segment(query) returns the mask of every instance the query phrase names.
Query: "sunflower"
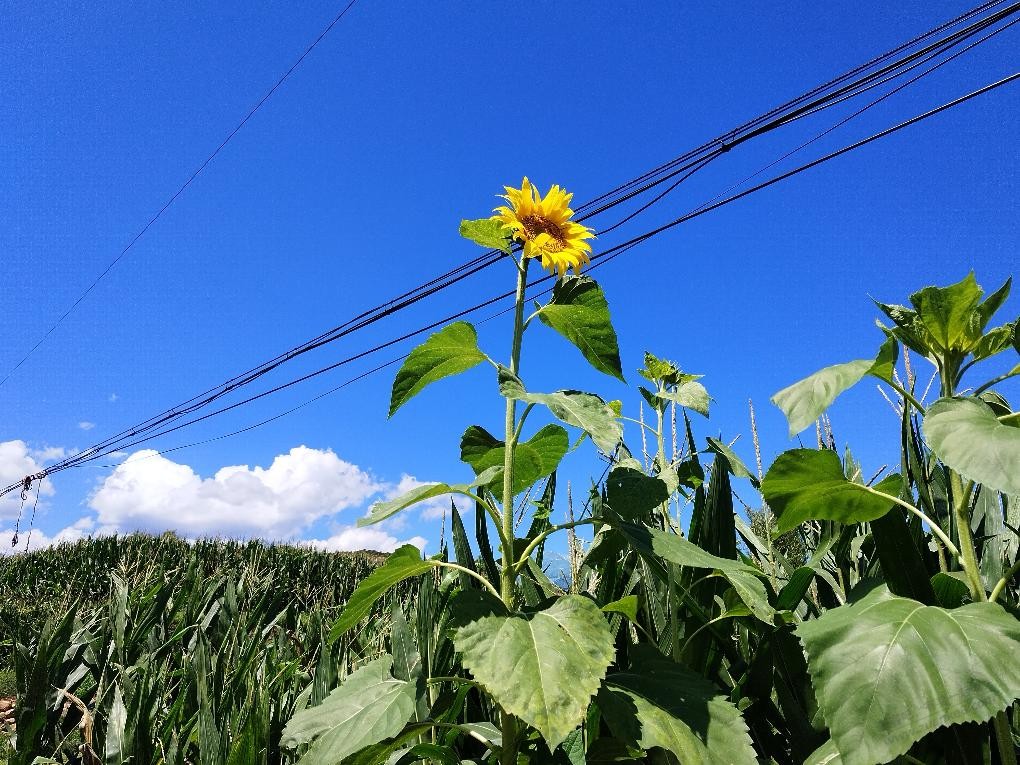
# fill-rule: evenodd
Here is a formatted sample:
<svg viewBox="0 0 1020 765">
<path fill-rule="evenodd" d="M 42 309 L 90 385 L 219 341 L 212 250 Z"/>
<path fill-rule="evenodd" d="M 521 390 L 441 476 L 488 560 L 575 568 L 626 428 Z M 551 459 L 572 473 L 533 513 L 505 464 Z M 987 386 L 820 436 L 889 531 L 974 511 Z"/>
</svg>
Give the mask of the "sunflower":
<svg viewBox="0 0 1020 765">
<path fill-rule="evenodd" d="M 505 186 L 506 194 L 502 196 L 510 205 L 495 208 L 493 219 L 499 221 L 510 235 L 523 243 L 524 258 L 540 257 L 542 266 L 550 271 L 557 271 L 562 277 L 570 267 L 576 272 L 589 261 L 590 246 L 585 240 L 594 237 L 594 232 L 589 228 L 571 220 L 574 212 L 568 207 L 573 195 L 554 184 L 544 198 L 525 176 L 520 189 Z"/>
</svg>

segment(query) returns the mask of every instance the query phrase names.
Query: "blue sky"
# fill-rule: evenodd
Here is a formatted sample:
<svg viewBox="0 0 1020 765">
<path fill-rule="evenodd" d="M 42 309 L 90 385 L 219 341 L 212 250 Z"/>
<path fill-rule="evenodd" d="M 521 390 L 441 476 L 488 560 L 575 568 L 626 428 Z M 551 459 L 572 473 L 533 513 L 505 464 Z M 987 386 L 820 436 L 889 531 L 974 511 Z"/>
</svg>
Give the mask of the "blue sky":
<svg viewBox="0 0 1020 765">
<path fill-rule="evenodd" d="M 504 183 L 563 184 L 583 202 L 968 9 L 960 2 L 734 4 L 610 3 L 389 5 L 361 0 L 153 228 L 0 391 L 0 467 L 5 483 L 57 453 L 90 445 L 476 255 L 456 234 L 459 219 L 487 215 Z M 578 353 L 541 327 L 527 341 L 522 375 L 533 390 L 581 387 L 637 407 L 635 370 L 646 348 L 700 374 L 715 400 L 710 420 L 696 423 L 700 437 L 723 434 L 751 462 L 747 402 L 756 404 L 766 462 L 793 444 L 769 395 L 823 365 L 871 355 L 880 341 L 870 297 L 896 303 L 924 284 L 956 281 L 972 269 L 988 290 L 1016 271 L 1020 92 L 1013 84 L 658 237 L 595 272 L 611 302 L 630 388 L 588 369 Z M 6 285 L 0 327 L 0 366 L 5 374 L 194 170 L 338 11 L 336 4 L 317 2 L 198 5 L 11 3 L 0 28 L 0 167 L 0 248 Z M 435 543 L 439 520 L 416 512 L 372 538 L 349 531 L 368 501 L 414 481 L 465 479 L 457 458 L 459 435 L 473 422 L 497 432 L 502 412 L 490 371 L 480 369 L 430 389 L 388 421 L 389 370 L 246 435 L 168 454 L 127 475 L 102 466 L 64 471 L 45 485 L 37 525 L 42 539 L 112 528 L 286 537 L 382 546 L 415 537 Z M 1020 30 L 1014 28 L 833 133 L 780 167 L 792 166 L 1012 73 Z M 679 216 L 846 115 L 836 109 L 731 153 L 619 232 L 621 240 Z M 513 286 L 506 264 L 280 371 L 265 387 L 376 344 Z M 842 398 L 832 414 L 836 435 L 875 469 L 896 454 L 896 421 L 872 385 Z M 153 443 L 157 449 L 220 435 L 291 407 L 378 363 L 369 360 Z M 481 343 L 492 355 L 506 355 L 507 318 L 480 326 Z M 603 468 L 589 451 L 571 456 L 564 472 L 576 485 Z M 17 505 L 0 504 L 0 531 L 12 527 Z M 1016 318 L 1020 300 L 1012 298 L 1001 319 Z"/>
</svg>

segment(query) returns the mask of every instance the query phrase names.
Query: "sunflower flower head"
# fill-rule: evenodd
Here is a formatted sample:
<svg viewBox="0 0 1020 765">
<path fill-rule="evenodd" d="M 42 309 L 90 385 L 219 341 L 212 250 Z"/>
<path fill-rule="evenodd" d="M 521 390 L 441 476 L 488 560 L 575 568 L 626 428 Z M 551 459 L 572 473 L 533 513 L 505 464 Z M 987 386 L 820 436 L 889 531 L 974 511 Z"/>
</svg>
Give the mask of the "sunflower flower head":
<svg viewBox="0 0 1020 765">
<path fill-rule="evenodd" d="M 583 265 L 590 261 L 589 255 L 591 248 L 586 240 L 594 237 L 594 232 L 589 228 L 571 220 L 574 212 L 568 207 L 573 195 L 554 184 L 543 198 L 525 176 L 521 188 L 505 187 L 507 194 L 502 196 L 509 204 L 495 208 L 493 219 L 502 223 L 504 229 L 514 239 L 522 241 L 524 258 L 540 258 L 542 267 L 563 276 L 571 268 L 577 273 Z"/>
</svg>

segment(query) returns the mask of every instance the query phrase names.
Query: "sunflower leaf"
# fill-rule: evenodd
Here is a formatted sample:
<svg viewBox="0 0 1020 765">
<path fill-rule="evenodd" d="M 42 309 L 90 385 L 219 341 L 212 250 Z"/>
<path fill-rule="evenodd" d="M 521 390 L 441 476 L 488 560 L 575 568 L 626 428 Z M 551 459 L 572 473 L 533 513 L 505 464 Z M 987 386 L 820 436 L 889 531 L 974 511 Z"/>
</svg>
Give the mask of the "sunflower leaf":
<svg viewBox="0 0 1020 765">
<path fill-rule="evenodd" d="M 492 217 L 472 220 L 461 220 L 459 231 L 461 236 L 485 248 L 497 249 L 507 254 L 511 252 L 510 242 L 504 224 L 499 220 Z"/>
<path fill-rule="evenodd" d="M 889 338 L 881 347 L 875 359 L 856 360 L 824 368 L 776 393 L 770 400 L 785 413 L 789 426 L 789 433 L 791 437 L 802 431 L 818 418 L 833 402 L 839 395 L 856 384 L 868 374 L 884 380 L 890 379 L 898 356 L 898 346 L 895 339 Z"/>
<path fill-rule="evenodd" d="M 668 659 L 647 644 L 631 648 L 631 669 L 609 675 L 598 695 L 599 704 L 610 730 L 626 743 L 646 750 L 656 747 L 669 751 L 683 762 L 707 765 L 753 764 L 757 762 L 748 729 L 739 710 L 711 683 L 698 674 Z"/>
<path fill-rule="evenodd" d="M 830 450 L 793 449 L 778 456 L 761 481 L 761 493 L 777 517 L 777 532 L 784 533 L 809 520 L 832 520 L 844 523 L 854 523 L 870 521 L 885 515 L 893 506 L 893 501 L 873 493 L 867 486 L 846 479 L 839 456 Z M 902 484 L 900 474 L 892 474 L 878 484 L 875 489 L 891 496 L 899 496 Z"/>
<path fill-rule="evenodd" d="M 434 561 L 423 559 L 420 549 L 408 544 L 400 547 L 387 558 L 385 563 L 361 581 L 349 600 L 340 616 L 331 628 L 329 640 L 332 643 L 368 615 L 376 601 L 391 588 L 405 580 L 430 570 L 437 565 Z"/>
<path fill-rule="evenodd" d="M 623 429 L 615 408 L 596 395 L 574 390 L 563 390 L 548 394 L 528 393 L 521 380 L 501 365 L 498 370 L 498 383 L 501 394 L 507 398 L 523 401 L 530 404 L 540 404 L 546 406 L 552 415 L 565 424 L 585 430 L 597 447 L 607 454 L 612 454 L 623 437 Z"/>
<path fill-rule="evenodd" d="M 567 431 L 559 425 L 550 424 L 543 427 L 528 440 L 518 444 L 514 452 L 513 491 L 515 495 L 554 471 L 569 449 L 569 437 Z M 461 441 L 461 459 L 472 467 L 477 474 L 491 467 L 501 468 L 494 481 L 502 485 L 502 468 L 505 456 L 505 444 L 479 426 L 471 426 L 465 431 Z"/>
<path fill-rule="evenodd" d="M 820 618 L 802 623 L 796 631 L 805 649 L 811 681 L 831 736 L 846 765 L 866 765 L 893 760 L 908 751 L 913 743 L 939 727 L 969 722 L 983 722 L 1010 705 L 1020 694 L 1020 667 L 1013 659 L 1020 645 L 1020 623 L 1000 606 L 987 602 L 973 603 L 949 610 L 892 595 L 882 586 L 855 603 L 826 611 Z"/>
<path fill-rule="evenodd" d="M 574 344 L 594 368 L 624 382 L 616 333 L 612 325 L 607 301 L 598 283 L 586 276 L 566 276 L 556 282 L 551 301 L 538 312 L 539 319 Z"/>
<path fill-rule="evenodd" d="M 964 476 L 988 488 L 1008 494 L 1020 494 L 1020 430 L 1000 422 L 991 408 L 978 398 L 942 398 L 929 407 L 923 421 L 923 431 L 928 444 L 941 461 Z"/>
<path fill-rule="evenodd" d="M 615 654 L 613 637 L 603 613 L 590 599 L 577 595 L 565 595 L 545 610 L 525 615 L 483 617 L 458 628 L 454 634 L 454 644 L 474 678 L 501 707 L 536 728 L 545 738 L 550 748 L 556 747 L 584 720 L 590 700 L 595 694 Z"/>
<path fill-rule="evenodd" d="M 319 705 L 297 711 L 284 728 L 281 740 L 281 746 L 292 749 L 311 741 L 311 746 L 300 760 L 310 765 L 334 763 L 366 747 L 399 734 L 414 712 L 416 687 L 414 683 L 395 679 L 391 674 L 392 656 L 384 655 L 355 671 Z"/>
<path fill-rule="evenodd" d="M 429 384 L 443 378 L 463 372 L 485 361 L 487 357 L 478 347 L 476 330 L 469 322 L 454 322 L 432 335 L 423 343 L 411 351 L 398 372 L 393 382 L 389 412 L 390 417 L 402 406 Z"/>
</svg>

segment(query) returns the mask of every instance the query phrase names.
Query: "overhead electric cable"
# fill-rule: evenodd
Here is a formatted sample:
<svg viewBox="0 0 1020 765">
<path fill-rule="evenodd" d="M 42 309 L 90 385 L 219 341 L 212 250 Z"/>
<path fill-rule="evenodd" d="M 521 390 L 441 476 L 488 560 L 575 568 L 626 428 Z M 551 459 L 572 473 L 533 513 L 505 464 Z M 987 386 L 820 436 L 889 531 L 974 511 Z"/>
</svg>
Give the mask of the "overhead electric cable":
<svg viewBox="0 0 1020 765">
<path fill-rule="evenodd" d="M 300 355 L 345 336 L 356 330 L 367 326 L 455 283 L 468 276 L 492 265 L 504 256 L 494 249 L 388 302 L 369 310 L 305 343 L 269 361 L 156 416 L 152 421 L 144 423 L 142 427 L 151 428 L 167 420 L 190 412 L 248 383 Z M 668 175 L 578 218 L 584 220 L 613 207 L 678 173 L 690 171 L 681 177 L 681 181 L 729 149 L 721 149 L 717 147 L 704 157 L 672 171 Z M 677 186 L 677 181 L 668 189 L 627 217 L 599 233 L 604 234 L 622 225 L 658 201 Z M 781 119 L 770 126 L 758 128 L 758 135 L 785 122 Z M 1020 2 L 999 13 L 1008 14 L 1020 9 Z M 964 35 L 973 33 L 973 27 L 955 34 Z M 943 45 L 956 44 L 953 39 L 942 40 Z M 130 433 L 126 431 L 111 438 L 117 438 Z M 810 106 L 816 111 L 819 107 L 816 102 Z M 859 80 L 853 87 L 860 85 Z M 987 19 L 979 23 L 988 23 Z"/>
<path fill-rule="evenodd" d="M 1020 78 L 1020 71 L 1008 76 L 841 148 L 719 201 L 698 208 L 650 231 L 607 249 L 593 256 L 591 270 L 606 264 L 630 249 L 664 232 L 801 173 L 901 130 L 1012 82 Z M 368 350 L 345 359 L 232 405 L 160 432 L 146 440 L 173 432 L 187 426 L 282 390 L 388 347 L 484 308 L 512 296 L 512 290 L 499 295 Z M 39 474 L 39 478 L 80 464 L 72 459 L 68 464 L 52 466 Z M 556 276 L 549 273 L 528 283 L 528 288 L 547 283 Z M 394 363 L 397 358 L 354 379 L 361 379 Z M 23 482 L 17 482 L 0 492 L 0 496 L 23 486 Z M 350 380 L 338 389 L 355 380 Z M 95 455 L 92 459 L 106 455 Z"/>
<path fill-rule="evenodd" d="M 463 278 L 491 265 L 504 256 L 497 251 L 490 251 L 449 272 L 426 283 L 420 287 L 405 293 L 406 300 L 395 299 L 376 308 L 365 312 L 358 317 L 347 322 L 339 327 L 322 334 L 318 337 L 272 360 L 254 368 L 247 373 L 242 373 L 229 381 L 206 392 L 212 394 L 203 398 L 204 394 L 200 394 L 181 405 L 171 409 L 136 426 L 112 437 L 49 468 L 54 470 L 82 462 L 94 459 L 117 448 L 124 443 L 125 439 L 133 439 L 137 437 L 146 436 L 137 440 L 131 444 L 154 438 L 172 430 L 166 430 L 160 431 L 158 429 L 172 420 L 194 411 L 221 397 L 243 385 L 251 382 L 280 364 L 304 352 L 323 345 L 347 334 L 377 321 L 384 316 L 391 314 L 447 287 Z M 706 164 L 721 153 L 717 150 L 702 158 L 690 163 L 691 173 L 701 168 Z M 973 26 L 957 33 L 955 40 L 943 40 L 945 44 L 955 44 L 961 39 L 966 39 L 959 36 L 977 27 Z M 642 207 L 638 212 L 645 210 L 652 204 L 663 196 L 677 184 Z M 1013 13 L 1020 7 L 1020 2 L 1004 10 L 1000 14 Z M 628 216 L 622 221 L 603 231 L 611 230 L 634 217 L 637 213 Z M 623 245 L 628 247 L 641 240 L 640 236 L 639 238 Z M 236 407 L 232 406 L 217 411 L 213 415 Z M 942 64 L 938 64 L 919 76 L 926 74 Z M 181 425 L 187 425 L 199 421 L 197 418 Z M 298 382 L 308 379 L 309 375 L 303 378 L 299 378 Z M 328 371 L 336 366 L 334 365 L 322 371 Z M 990 7 L 1001 3 L 985 4 Z M 613 251 L 623 251 L 613 247 Z M 865 81 L 858 81 L 858 86 Z M 877 100 L 881 100 L 889 95 L 889 94 Z M 365 354 L 359 354 L 357 358 L 361 357 Z M 242 403 L 249 403 L 247 399 Z M 153 434 L 154 429 L 159 432 Z M 609 254 L 608 250 L 603 255 Z M 956 53 L 952 58 L 960 54 Z M 406 335 L 400 339 L 406 339 Z M 896 89 L 901 89 L 903 85 Z M 607 198 L 604 194 L 602 198 Z"/>
<path fill-rule="evenodd" d="M 624 192 L 630 188 L 643 182 L 657 173 L 662 172 L 688 159 L 695 153 L 702 152 L 717 145 L 729 146 L 729 142 L 742 133 L 748 132 L 777 115 L 795 109 L 808 99 L 813 98 L 857 75 L 880 64 L 943 31 L 973 18 L 981 13 L 1003 4 L 1006 0 L 990 0 L 870 60 L 788 102 L 774 108 L 715 139 L 618 187 L 578 208 L 579 213 L 590 205 L 596 205 L 606 199 Z"/>
<path fill-rule="evenodd" d="M 353 6 L 357 0 L 351 0 L 320 33 L 290 67 L 249 111 L 212 152 L 150 219 L 120 252 L 30 349 L 0 381 L 0 387 L 16 372 L 111 271 L 196 179 L 201 172 L 210 164 L 266 102 L 284 83 L 314 49 L 341 20 Z"/>
</svg>

